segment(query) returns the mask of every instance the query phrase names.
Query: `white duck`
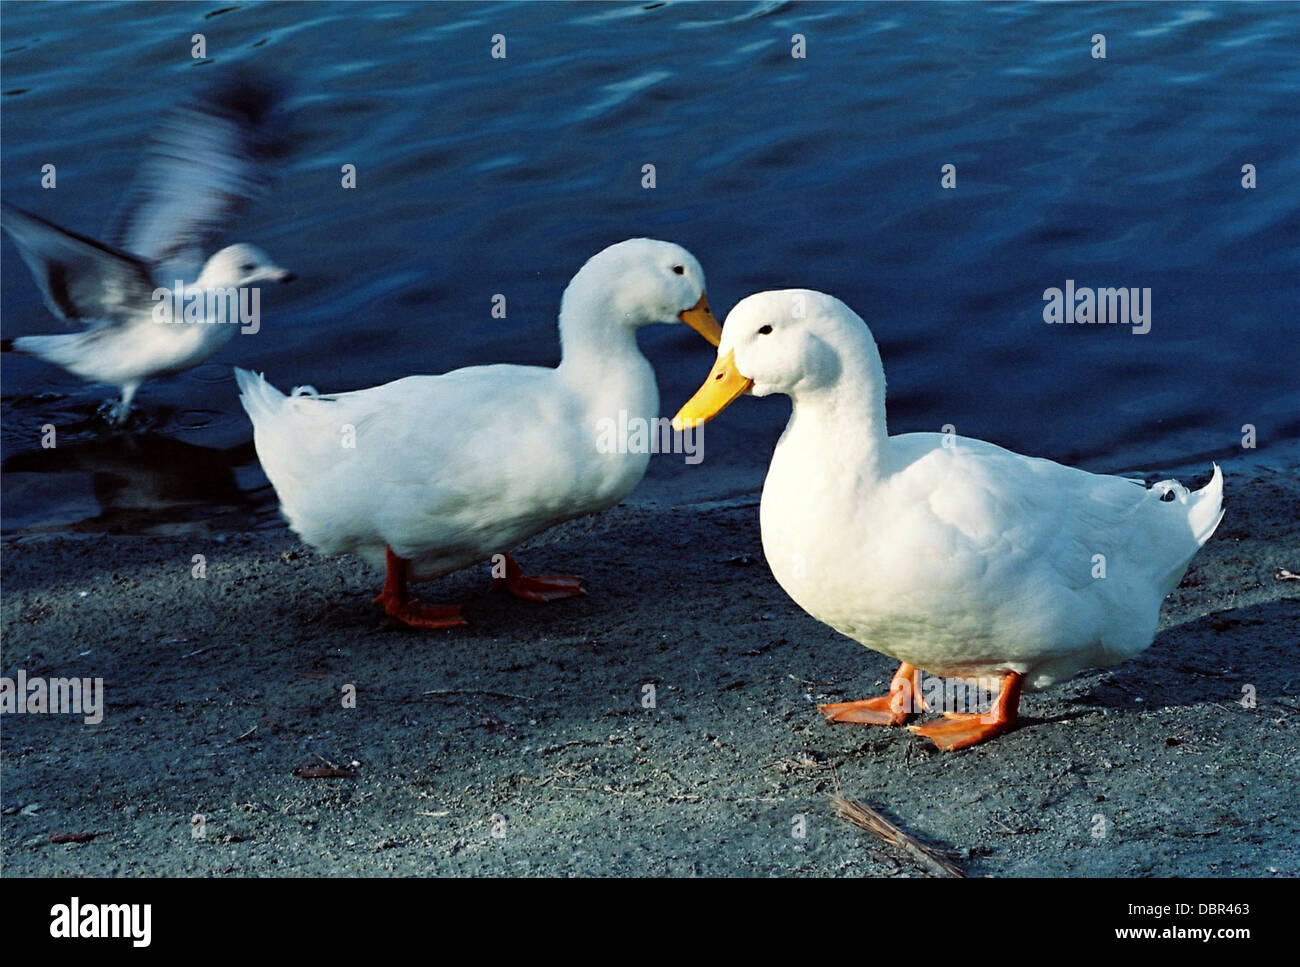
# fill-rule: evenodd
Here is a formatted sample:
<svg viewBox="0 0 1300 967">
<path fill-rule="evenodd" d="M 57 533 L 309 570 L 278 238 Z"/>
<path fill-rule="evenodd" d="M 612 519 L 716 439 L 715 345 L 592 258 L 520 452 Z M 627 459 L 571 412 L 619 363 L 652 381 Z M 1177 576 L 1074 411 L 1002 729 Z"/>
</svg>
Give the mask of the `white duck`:
<svg viewBox="0 0 1300 967">
<path fill-rule="evenodd" d="M 328 554 L 354 553 L 387 570 L 386 588 L 376 599 L 394 619 L 421 628 L 446 628 L 464 624 L 459 607 L 422 607 L 409 598 L 406 581 L 431 579 L 493 556 L 497 582 L 525 599 L 548 600 L 582 594 L 579 578 L 562 575 L 525 576 L 506 552 L 519 542 L 563 521 L 607 509 L 625 497 L 642 478 L 650 457 L 644 446 L 611 446 L 602 422 L 658 418 L 659 395 L 652 368 L 637 346 L 636 331 L 647 324 L 685 322 L 716 346 L 721 331 L 708 306 L 703 272 L 695 258 L 678 244 L 636 238 L 610 246 L 589 260 L 565 289 L 559 319 L 563 358 L 557 368 L 511 365 L 474 366 L 435 376 L 412 376 L 369 389 L 328 396 L 297 390 L 287 398 L 258 375 L 236 369 L 241 399 L 254 424 L 256 450 L 292 528 L 309 544 Z"/>
<path fill-rule="evenodd" d="M 1014 453 L 980 440 L 931 433 L 887 434 L 885 380 L 877 347 L 864 321 L 834 297 L 804 289 L 758 293 L 739 302 L 725 321 L 717 362 L 707 381 L 673 420 L 678 428 L 713 417 L 742 393 L 790 395 L 794 411 L 774 453 L 762 494 L 760 517 L 765 556 L 779 584 L 805 611 L 838 631 L 902 663 L 887 696 L 821 707 L 829 721 L 900 725 L 921 706 L 917 669 L 952 678 L 994 678 L 1001 685 L 989 714 L 945 713 L 945 717 L 913 728 L 943 749 L 959 749 L 998 735 L 1014 724 L 1022 686 L 1039 690 L 1087 668 L 1115 665 L 1143 651 L 1153 641 L 1161 600 L 1179 583 L 1190 561 L 1221 521 L 1222 475 L 1217 466 L 1208 486 L 1193 494 L 1173 480 L 1146 487 L 1139 481 L 1087 472 Z"/>
</svg>

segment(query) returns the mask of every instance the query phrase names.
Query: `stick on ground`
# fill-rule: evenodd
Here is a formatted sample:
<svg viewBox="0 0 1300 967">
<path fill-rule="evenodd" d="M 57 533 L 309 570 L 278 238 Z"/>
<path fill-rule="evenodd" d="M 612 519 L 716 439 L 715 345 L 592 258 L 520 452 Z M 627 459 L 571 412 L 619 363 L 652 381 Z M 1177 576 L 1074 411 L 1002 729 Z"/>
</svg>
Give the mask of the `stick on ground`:
<svg viewBox="0 0 1300 967">
<path fill-rule="evenodd" d="M 830 802 L 840 817 L 905 852 L 931 875 L 938 877 L 965 877 L 964 872 L 938 851 L 913 837 L 895 825 L 879 813 L 860 802 L 840 795 L 833 795 Z"/>
<path fill-rule="evenodd" d="M 474 688 L 447 688 L 423 691 L 422 695 L 439 696 L 478 695 L 523 701 L 535 704 L 535 700 L 527 696 L 506 692 Z"/>
</svg>

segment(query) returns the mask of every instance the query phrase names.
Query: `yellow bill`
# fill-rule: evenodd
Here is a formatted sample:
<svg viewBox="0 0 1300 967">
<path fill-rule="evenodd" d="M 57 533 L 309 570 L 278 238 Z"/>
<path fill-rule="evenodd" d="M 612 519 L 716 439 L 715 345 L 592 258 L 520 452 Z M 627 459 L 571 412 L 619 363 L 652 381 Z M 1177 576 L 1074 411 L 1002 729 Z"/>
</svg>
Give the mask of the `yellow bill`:
<svg viewBox="0 0 1300 967">
<path fill-rule="evenodd" d="M 741 375 L 734 366 L 734 350 L 719 358 L 705 382 L 689 401 L 681 408 L 672 421 L 673 429 L 680 431 L 694 425 L 699 425 L 713 418 L 738 397 L 749 391 L 753 384 L 752 380 Z"/>
<path fill-rule="evenodd" d="M 721 328 L 712 312 L 707 299 L 707 295 L 702 293 L 700 298 L 694 306 L 679 313 L 678 318 L 704 337 L 709 343 L 715 347 L 719 346 L 721 335 Z"/>
</svg>

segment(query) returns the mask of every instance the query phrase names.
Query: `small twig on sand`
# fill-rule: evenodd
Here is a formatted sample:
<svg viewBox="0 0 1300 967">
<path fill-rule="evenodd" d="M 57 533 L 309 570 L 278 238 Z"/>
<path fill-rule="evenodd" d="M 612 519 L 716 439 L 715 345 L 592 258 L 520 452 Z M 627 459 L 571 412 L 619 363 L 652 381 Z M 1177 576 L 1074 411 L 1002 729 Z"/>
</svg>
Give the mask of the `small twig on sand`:
<svg viewBox="0 0 1300 967">
<path fill-rule="evenodd" d="M 256 724 L 240 735 L 236 737 L 234 741 L 238 742 L 250 736 L 256 732 L 258 727 Z"/>
<path fill-rule="evenodd" d="M 807 680 L 799 678 L 792 674 L 787 673 L 787 678 L 799 684 L 810 686 L 833 686 L 837 684 L 837 680 L 831 679 L 821 681 L 817 680 Z"/>
<path fill-rule="evenodd" d="M 291 773 L 296 777 L 306 779 L 355 778 L 356 773 L 351 770 L 332 766 L 324 766 L 322 767 L 299 767 Z"/>
<path fill-rule="evenodd" d="M 458 688 L 456 689 L 437 689 L 425 691 L 422 695 L 440 696 L 471 695 L 488 696 L 530 702 L 535 701 L 529 697 L 512 693 L 481 689 L 470 689 Z"/>
<path fill-rule="evenodd" d="M 292 774 L 298 778 L 309 779 L 336 778 L 355 778 L 357 773 L 350 768 L 342 768 L 331 762 L 317 752 L 316 757 L 326 765 L 319 767 L 310 767 L 304 766 L 293 770 Z"/>
<path fill-rule="evenodd" d="M 1004 835 L 1017 835 L 1041 832 L 1046 831 L 1041 827 L 1013 828 L 995 817 L 994 821 L 1001 827 L 1001 833 Z"/>
<path fill-rule="evenodd" d="M 905 852 L 929 872 L 931 876 L 965 878 L 964 872 L 938 851 L 913 837 L 870 808 L 860 802 L 837 794 L 831 797 L 831 803 L 840 817 Z"/>
<path fill-rule="evenodd" d="M 82 832 L 78 833 L 66 833 L 52 834 L 49 841 L 56 844 L 83 843 L 92 840 L 100 834 L 97 832 Z"/>
</svg>

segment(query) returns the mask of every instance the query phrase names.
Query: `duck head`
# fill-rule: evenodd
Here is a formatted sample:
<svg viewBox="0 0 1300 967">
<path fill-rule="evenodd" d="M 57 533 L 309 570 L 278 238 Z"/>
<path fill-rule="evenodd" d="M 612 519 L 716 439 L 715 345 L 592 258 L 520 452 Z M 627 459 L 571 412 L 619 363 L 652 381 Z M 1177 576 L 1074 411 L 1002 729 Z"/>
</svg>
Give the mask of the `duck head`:
<svg viewBox="0 0 1300 967">
<path fill-rule="evenodd" d="M 607 247 L 589 260 L 572 280 L 563 297 L 560 320 L 562 337 L 573 334 L 578 327 L 608 326 L 633 332 L 647 324 L 684 322 L 716 347 L 719 343 L 721 328 L 711 312 L 705 290 L 704 274 L 697 260 L 683 247 L 669 242 L 640 238 L 627 240 Z"/>
<path fill-rule="evenodd" d="M 740 301 L 727 316 L 718 350 L 718 360 L 702 386 L 674 417 L 673 425 L 678 430 L 710 420 L 741 395 L 766 396 L 777 392 L 796 399 L 835 389 L 842 382 L 846 369 L 883 396 L 884 378 L 878 350 L 865 323 L 841 301 L 825 294 L 804 288 L 757 293 Z"/>
</svg>

